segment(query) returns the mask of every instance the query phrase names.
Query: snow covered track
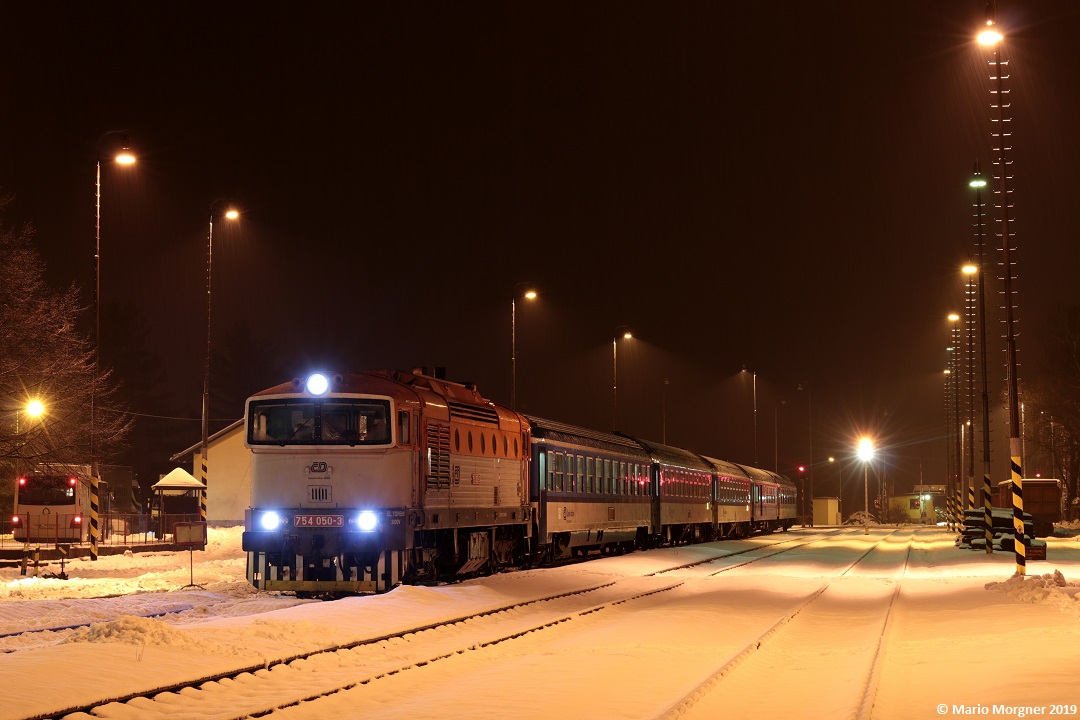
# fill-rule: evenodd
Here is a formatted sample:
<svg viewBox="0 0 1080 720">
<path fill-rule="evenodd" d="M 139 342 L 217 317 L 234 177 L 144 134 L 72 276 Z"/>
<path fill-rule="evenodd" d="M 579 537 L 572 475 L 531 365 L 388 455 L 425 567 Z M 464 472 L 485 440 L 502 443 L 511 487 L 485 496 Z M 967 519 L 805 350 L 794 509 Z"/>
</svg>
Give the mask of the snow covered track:
<svg viewBox="0 0 1080 720">
<path fill-rule="evenodd" d="M 247 667 L 141 693 L 37 717 L 142 719 L 156 717 L 189 717 L 192 701 L 204 706 L 198 716 L 224 719 L 258 717 L 280 708 L 310 701 L 433 663 L 459 654 L 482 649 L 621 604 L 680 586 L 682 582 L 649 583 L 644 587 L 638 581 L 603 584 L 508 605 L 360 641 L 285 658 L 259 667 Z M 282 674 L 308 663 L 321 664 L 318 687 L 314 692 L 307 673 L 301 673 L 306 681 L 296 684 L 282 681 Z M 391 665 L 370 662 L 363 651 L 373 648 L 395 659 Z M 485 630 L 483 621 L 496 617 L 495 630 Z M 507 616 L 517 615 L 517 622 L 507 623 Z M 176 703 L 175 697 L 184 696 L 184 703 Z"/>
<path fill-rule="evenodd" d="M 660 716 L 664 720 L 679 718 L 714 718 L 734 711 L 737 717 L 744 706 L 749 713 L 756 696 L 760 710 L 760 696 L 749 688 L 767 684 L 766 678 L 781 672 L 791 672 L 793 661 L 801 674 L 821 674 L 819 682 L 809 677 L 808 686 L 836 688 L 828 660 L 828 654 L 838 652 L 869 655 L 864 683 L 848 683 L 849 696 L 836 695 L 821 701 L 834 703 L 835 713 L 831 717 L 867 720 L 872 710 L 884 645 L 900 583 L 908 565 L 913 531 L 893 531 L 882 537 L 876 532 L 873 542 L 843 569 L 833 574 L 796 607 L 788 612 L 718 668 Z M 878 582 L 885 576 L 894 576 L 894 589 L 886 603 L 876 603 L 858 613 L 852 613 L 853 596 L 846 586 L 856 568 L 861 568 L 863 576 Z M 796 716 L 804 697 L 770 697 L 777 716 Z M 819 647 L 822 624 L 836 625 L 830 648 Z M 864 597 L 864 583 L 858 582 L 855 589 L 860 598 Z M 780 710 L 785 699 L 792 701 L 792 708 Z M 812 660 L 815 652 L 819 654 L 820 663 Z M 901 542 L 893 537 L 898 533 L 904 536 Z M 876 643 L 867 642 L 869 638 L 878 638 Z M 870 558 L 869 567 L 860 566 Z"/>
</svg>

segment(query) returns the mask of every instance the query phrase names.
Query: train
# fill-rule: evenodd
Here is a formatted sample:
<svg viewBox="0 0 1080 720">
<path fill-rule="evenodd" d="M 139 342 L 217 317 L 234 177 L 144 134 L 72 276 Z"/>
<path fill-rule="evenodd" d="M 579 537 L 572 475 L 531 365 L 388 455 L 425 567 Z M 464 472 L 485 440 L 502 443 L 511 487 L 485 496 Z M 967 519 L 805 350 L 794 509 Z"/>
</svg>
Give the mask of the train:
<svg viewBox="0 0 1080 720">
<path fill-rule="evenodd" d="M 312 596 L 382 593 L 404 583 L 429 583 L 501 570 L 551 564 L 566 559 L 787 530 L 796 522 L 797 487 L 785 476 L 628 435 L 596 431 L 521 413 L 484 398 L 474 385 L 415 371 L 370 370 L 312 374 L 261 391 L 246 399 L 245 444 L 251 451 L 251 501 L 241 542 L 247 558 L 247 579 L 258 589 Z"/>
</svg>

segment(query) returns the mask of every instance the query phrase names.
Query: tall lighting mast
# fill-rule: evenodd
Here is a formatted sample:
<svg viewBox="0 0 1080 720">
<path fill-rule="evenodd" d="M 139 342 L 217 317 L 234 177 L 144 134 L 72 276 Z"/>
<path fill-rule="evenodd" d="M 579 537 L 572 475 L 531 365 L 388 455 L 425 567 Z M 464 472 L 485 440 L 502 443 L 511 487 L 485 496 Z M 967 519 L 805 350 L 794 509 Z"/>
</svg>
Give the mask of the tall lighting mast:
<svg viewBox="0 0 1080 720">
<path fill-rule="evenodd" d="M 1026 537 L 1023 518 L 1022 465 L 1022 442 L 1020 432 L 1014 302 L 1009 224 L 1010 217 L 1009 164 L 1007 157 L 1009 132 L 1005 110 L 1009 105 L 1006 99 L 1007 91 L 1004 84 L 1008 64 L 1002 57 L 1003 36 L 996 27 L 996 10 L 993 0 L 987 4 L 986 28 L 978 37 L 979 43 L 993 48 L 992 67 L 992 107 L 998 116 L 991 121 L 996 124 L 996 132 L 991 132 L 997 143 L 998 198 L 1000 217 L 1006 322 L 1006 350 L 1009 421 L 1009 442 L 1013 504 L 1014 546 L 1017 575 L 1026 575 Z"/>
</svg>

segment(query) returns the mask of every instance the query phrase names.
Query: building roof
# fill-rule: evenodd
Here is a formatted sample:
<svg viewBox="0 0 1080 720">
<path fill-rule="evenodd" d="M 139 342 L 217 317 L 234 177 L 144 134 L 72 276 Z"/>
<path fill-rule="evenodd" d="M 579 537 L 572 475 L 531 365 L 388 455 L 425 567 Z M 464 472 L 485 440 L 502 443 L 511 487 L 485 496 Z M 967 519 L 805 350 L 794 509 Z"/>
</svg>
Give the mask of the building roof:
<svg viewBox="0 0 1080 720">
<path fill-rule="evenodd" d="M 243 418 L 241 418 L 215 433 L 209 436 L 207 440 L 209 444 L 234 431 L 243 426 Z M 169 461 L 177 462 L 201 449 L 201 439 L 197 443 L 171 456 Z"/>
<path fill-rule="evenodd" d="M 180 490 L 203 489 L 205 485 L 182 468 L 176 468 L 152 486 L 154 490 Z"/>
</svg>

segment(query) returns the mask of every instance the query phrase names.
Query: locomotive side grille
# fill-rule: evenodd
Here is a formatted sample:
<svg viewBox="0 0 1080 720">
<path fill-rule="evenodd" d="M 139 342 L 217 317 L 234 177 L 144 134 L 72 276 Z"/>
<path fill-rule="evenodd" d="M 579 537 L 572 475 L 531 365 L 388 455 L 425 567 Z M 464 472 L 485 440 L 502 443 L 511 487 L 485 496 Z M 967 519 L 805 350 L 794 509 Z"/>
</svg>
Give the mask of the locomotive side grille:
<svg viewBox="0 0 1080 720">
<path fill-rule="evenodd" d="M 449 489 L 451 479 L 450 462 L 450 429 L 448 424 L 432 422 L 427 425 L 426 436 L 429 456 L 428 469 L 426 480 L 428 487 L 434 489 Z"/>
<path fill-rule="evenodd" d="M 451 417 L 495 424 L 498 424 L 498 413 L 492 406 L 479 406 L 469 405 L 452 401 L 448 401 Z"/>
</svg>

